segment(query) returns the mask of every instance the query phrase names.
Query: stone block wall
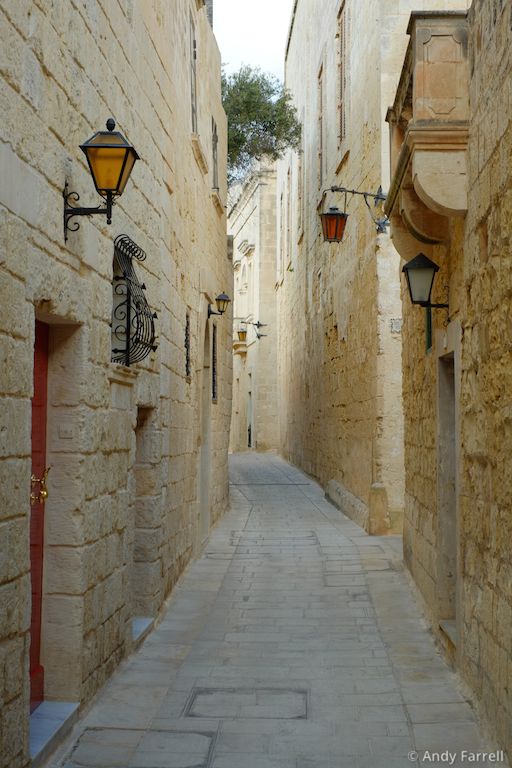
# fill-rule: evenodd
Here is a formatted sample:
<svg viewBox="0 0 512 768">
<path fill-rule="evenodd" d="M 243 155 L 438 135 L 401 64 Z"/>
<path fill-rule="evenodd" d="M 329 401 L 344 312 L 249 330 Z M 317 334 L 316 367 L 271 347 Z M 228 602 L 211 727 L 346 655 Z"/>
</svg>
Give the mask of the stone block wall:
<svg viewBox="0 0 512 768">
<path fill-rule="evenodd" d="M 512 720 L 510 695 L 512 614 L 511 571 L 509 552 L 511 508 L 509 459 L 511 447 L 510 411 L 512 364 L 510 357 L 511 228 L 510 219 L 512 124 L 512 60 L 509 43 L 512 15 L 510 4 L 492 0 L 474 0 L 468 14 L 468 79 L 457 84 L 462 99 L 469 95 L 467 174 L 451 180 L 456 192 L 467 194 L 467 214 L 450 218 L 443 242 L 427 251 L 440 268 L 435 281 L 432 302 L 449 303 L 449 310 L 433 310 L 432 348 L 426 351 L 425 310 L 412 306 L 403 283 L 404 341 L 403 349 L 406 488 L 404 551 L 407 563 L 424 598 L 427 613 L 450 658 L 473 691 L 476 704 L 489 729 L 510 756 L 512 747 L 510 724 Z M 446 505 L 447 442 L 452 442 L 454 494 Z M 452 410 L 452 424 L 446 423 L 446 410 Z M 419 251 L 425 244 L 415 241 Z M 450 359 L 453 373 L 447 373 Z"/>
<path fill-rule="evenodd" d="M 231 311 L 217 325 L 218 397 L 201 421 L 201 393 L 211 371 L 204 363 L 204 350 L 212 343 L 207 307 L 223 289 L 231 296 L 232 268 L 226 252 L 226 122 L 220 99 L 220 57 L 204 5 L 193 0 L 104 3 L 61 0 L 26 3 L 5 0 L 0 11 L 0 107 L 1 113 L 0 250 L 0 393 L 0 767 L 28 766 L 30 607 L 31 601 L 29 543 L 34 320 L 49 324 L 47 465 L 51 465 L 45 514 L 42 628 L 42 663 L 45 669 L 45 698 L 86 703 L 132 646 L 131 618 L 155 615 L 200 542 L 200 530 L 206 531 L 227 506 L 227 465 L 231 388 Z M 148 254 L 145 262 L 134 264 L 151 308 L 157 312 L 157 350 L 131 369 L 111 363 L 113 239 L 126 232 Z M 65 244 L 62 229 L 62 190 L 66 180 L 85 206 L 99 203 L 79 146 L 111 116 L 141 156 L 107 227 L 104 217 L 84 218 Z M 192 16 L 197 44 L 197 131 L 192 135 L 190 95 L 190 20 Z M 205 424 L 209 424 L 212 437 L 208 444 L 208 503 L 202 503 L 198 468 Z M 220 194 L 213 194 L 212 117 L 218 129 Z M 190 320 L 190 375 L 185 371 L 185 329 L 187 313 Z"/>
<path fill-rule="evenodd" d="M 399 258 L 387 235 L 378 235 L 361 197 L 348 198 L 348 222 L 342 244 L 323 244 L 318 213 L 333 204 L 343 209 L 344 195 L 323 191 L 334 185 L 372 192 L 388 184 L 388 148 L 383 136 L 383 110 L 400 72 L 396 60 L 405 51 L 407 16 L 403 3 L 374 0 L 365 3 L 329 1 L 319 16 L 311 0 L 301 0 L 296 6 L 287 49 L 286 80 L 303 126 L 301 153 L 291 153 L 279 164 L 277 196 L 279 247 L 277 276 L 279 343 L 278 365 L 281 450 L 286 457 L 322 482 L 329 495 L 350 516 L 372 533 L 400 530 L 403 508 L 403 450 L 402 446 L 400 305 L 398 271 Z M 344 92 L 345 134 L 340 139 L 340 40 L 338 15 L 344 14 L 345 66 Z"/>
<path fill-rule="evenodd" d="M 510 543 L 512 536 L 512 486 L 510 458 L 512 454 L 512 351 L 511 346 L 512 242 L 512 53 L 510 44 L 512 9 L 509 3 L 492 0 L 474 0 L 469 16 L 470 38 L 470 94 L 471 126 L 468 156 L 468 211 L 465 229 L 462 302 L 464 307 L 461 390 L 462 461 L 461 494 L 461 525 L 464 531 L 461 553 L 463 571 L 462 616 L 464 631 L 461 665 L 465 676 L 477 693 L 485 714 L 508 753 L 512 755 L 512 590 L 512 566 L 510 558 Z"/>
</svg>

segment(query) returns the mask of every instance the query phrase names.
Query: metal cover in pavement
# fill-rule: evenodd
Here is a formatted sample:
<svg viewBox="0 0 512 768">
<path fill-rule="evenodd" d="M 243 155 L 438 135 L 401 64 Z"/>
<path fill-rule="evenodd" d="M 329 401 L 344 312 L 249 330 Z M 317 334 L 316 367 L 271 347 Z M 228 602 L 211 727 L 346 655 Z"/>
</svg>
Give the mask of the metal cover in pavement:
<svg viewBox="0 0 512 768">
<path fill-rule="evenodd" d="M 186 717 L 217 719 L 306 719 L 308 714 L 307 702 L 308 698 L 307 691 L 295 689 L 249 688 L 213 688 L 209 689 L 201 688 L 194 688 L 184 711 Z"/>
</svg>

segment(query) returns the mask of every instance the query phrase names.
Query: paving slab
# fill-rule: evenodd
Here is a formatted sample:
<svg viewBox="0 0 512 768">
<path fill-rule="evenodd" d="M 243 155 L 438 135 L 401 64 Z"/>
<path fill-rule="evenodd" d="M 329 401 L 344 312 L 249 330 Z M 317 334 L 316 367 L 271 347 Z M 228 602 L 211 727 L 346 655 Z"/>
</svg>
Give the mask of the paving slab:
<svg viewBox="0 0 512 768">
<path fill-rule="evenodd" d="M 322 488 L 274 454 L 247 453 L 231 457 L 232 506 L 212 532 L 200 558 L 186 569 L 156 626 L 136 653 L 125 660 L 85 714 L 60 752 L 47 764 L 49 768 L 397 768 L 432 765 L 429 755 L 438 749 L 455 751 L 454 765 L 461 764 L 461 750 L 497 750 L 496 745 L 488 744 L 455 676 L 441 658 L 409 588 L 402 561 L 400 537 L 370 537 L 325 500 Z"/>
</svg>

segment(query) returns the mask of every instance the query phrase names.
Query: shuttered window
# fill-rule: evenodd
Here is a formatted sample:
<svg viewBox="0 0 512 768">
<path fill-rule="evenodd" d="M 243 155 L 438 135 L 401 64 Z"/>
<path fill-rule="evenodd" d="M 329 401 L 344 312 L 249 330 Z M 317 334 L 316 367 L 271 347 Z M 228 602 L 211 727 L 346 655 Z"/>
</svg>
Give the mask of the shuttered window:
<svg viewBox="0 0 512 768">
<path fill-rule="evenodd" d="M 346 137 L 347 125 L 347 89 L 348 77 L 347 57 L 348 43 L 348 18 L 346 10 L 346 3 L 343 3 L 338 16 L 338 103 L 339 125 L 339 144 L 341 144 Z"/>
</svg>

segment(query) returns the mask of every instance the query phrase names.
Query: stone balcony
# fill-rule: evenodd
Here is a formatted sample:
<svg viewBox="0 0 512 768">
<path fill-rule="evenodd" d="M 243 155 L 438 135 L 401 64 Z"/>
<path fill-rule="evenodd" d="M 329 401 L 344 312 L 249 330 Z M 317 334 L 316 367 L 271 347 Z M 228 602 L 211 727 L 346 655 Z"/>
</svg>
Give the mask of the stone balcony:
<svg viewBox="0 0 512 768">
<path fill-rule="evenodd" d="M 413 12 L 407 29 L 410 39 L 394 103 L 387 113 L 391 136 L 391 184 L 385 208 L 392 223 L 392 232 L 395 245 L 404 258 L 409 258 L 417 249 L 418 241 L 426 247 L 445 242 L 449 235 L 448 218 L 464 215 L 467 209 L 467 152 L 469 105 L 468 29 L 465 11 L 445 12 Z"/>
</svg>

